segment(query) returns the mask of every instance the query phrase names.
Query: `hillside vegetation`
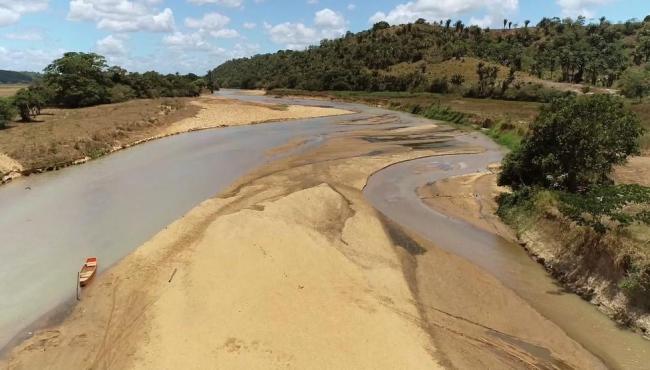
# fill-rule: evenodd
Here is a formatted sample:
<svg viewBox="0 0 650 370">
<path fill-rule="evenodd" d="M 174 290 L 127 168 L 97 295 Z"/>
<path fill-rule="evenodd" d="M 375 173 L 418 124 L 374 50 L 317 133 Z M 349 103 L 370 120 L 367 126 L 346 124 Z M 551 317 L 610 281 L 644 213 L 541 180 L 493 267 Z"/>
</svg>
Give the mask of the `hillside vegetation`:
<svg viewBox="0 0 650 370">
<path fill-rule="evenodd" d="M 27 72 L 20 72 L 4 70 L 0 70 L 0 84 L 11 84 L 28 83 L 32 81 L 38 74 Z"/>
<path fill-rule="evenodd" d="M 603 18 L 597 23 L 588 25 L 582 17 L 575 19 L 544 18 L 534 27 L 525 26 L 513 29 L 494 30 L 472 26 L 467 27 L 461 22 L 428 23 L 422 19 L 412 24 L 390 26 L 384 22 L 376 23 L 372 29 L 354 34 L 349 32 L 344 37 L 333 40 L 323 40 L 320 44 L 303 51 L 284 51 L 229 61 L 214 69 L 214 76 L 224 88 L 282 88 L 312 90 L 423 91 L 444 93 L 452 89 L 473 97 L 498 97 L 520 100 L 550 100 L 545 97 L 538 98 L 541 87 L 559 87 L 555 82 L 590 85 L 585 91 L 596 87 L 613 88 L 631 66 L 642 75 L 634 77 L 634 82 L 647 77 L 647 71 L 644 67 L 650 56 L 650 19 L 613 24 Z"/>
</svg>

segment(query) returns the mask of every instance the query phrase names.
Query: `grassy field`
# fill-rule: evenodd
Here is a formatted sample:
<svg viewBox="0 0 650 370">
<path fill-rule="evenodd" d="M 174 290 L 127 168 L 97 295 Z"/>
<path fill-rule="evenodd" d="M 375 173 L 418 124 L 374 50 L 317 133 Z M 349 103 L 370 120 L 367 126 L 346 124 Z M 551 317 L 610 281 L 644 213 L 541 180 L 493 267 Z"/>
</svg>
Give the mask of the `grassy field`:
<svg viewBox="0 0 650 370">
<path fill-rule="evenodd" d="M 200 108 L 186 103 L 187 99 L 177 98 L 173 99 L 135 100 L 123 103 L 76 109 L 46 109 L 36 122 L 27 123 L 19 122 L 11 122 L 6 129 L 0 130 L 0 151 L 21 163 L 25 169 L 50 167 L 73 161 L 86 156 L 97 157 L 111 150 L 114 146 L 129 143 L 155 135 L 161 128 L 182 118 L 194 116 Z"/>
<path fill-rule="evenodd" d="M 0 84 L 0 97 L 6 97 L 13 96 L 16 92 L 22 88 L 28 87 L 26 86 L 28 85 L 20 84 Z"/>
</svg>

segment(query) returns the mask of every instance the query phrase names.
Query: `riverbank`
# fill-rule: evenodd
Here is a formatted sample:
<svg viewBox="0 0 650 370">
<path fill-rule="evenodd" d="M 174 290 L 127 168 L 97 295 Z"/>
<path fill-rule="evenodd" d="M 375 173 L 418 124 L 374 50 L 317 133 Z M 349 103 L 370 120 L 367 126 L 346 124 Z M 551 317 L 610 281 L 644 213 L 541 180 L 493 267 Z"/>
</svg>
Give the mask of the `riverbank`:
<svg viewBox="0 0 650 370">
<path fill-rule="evenodd" d="M 196 99 L 183 98 L 148 100 L 139 100 L 79 109 L 47 109 L 32 123 L 14 122 L 6 129 L 0 131 L 0 178 L 3 183 L 19 176 L 54 170 L 82 163 L 144 142 L 182 133 L 210 128 L 234 126 L 284 120 L 288 120 L 346 114 L 351 112 L 341 110 L 317 107 L 255 104 L 212 96 L 204 96 Z"/>
<path fill-rule="evenodd" d="M 361 194 L 368 176 L 393 163 L 424 156 L 481 151 L 475 147 L 458 147 L 449 131 L 430 126 L 428 131 L 409 132 L 395 116 L 369 120 L 340 121 L 346 127 L 359 127 L 356 131 L 331 135 L 325 143 L 308 152 L 275 161 L 242 178 L 227 191 L 207 201 L 165 229 L 91 284 L 84 292 L 82 301 L 62 324 L 37 333 L 12 351 L 6 366 L 11 369 L 50 368 L 150 368 L 201 367 L 217 364 L 226 368 L 440 368 L 499 368 L 544 367 L 603 368 L 602 363 L 492 276 L 463 259 L 443 251 L 381 217 Z M 434 135 L 438 149 L 413 149 L 431 144 Z"/>
<path fill-rule="evenodd" d="M 650 317 L 643 291 L 636 292 L 624 291 L 624 281 L 636 264 L 644 264 L 648 259 L 641 244 L 648 242 L 648 225 L 637 224 L 618 230 L 608 230 L 603 234 L 599 234 L 589 227 L 570 219 L 560 211 L 558 202 L 541 195 L 531 202 L 502 209 L 503 219 L 497 216 L 499 205 L 495 198 L 506 191 L 496 186 L 497 174 L 487 172 L 448 179 L 419 188 L 418 193 L 425 203 L 434 209 L 457 218 L 522 245 L 535 261 L 541 264 L 566 288 L 596 306 L 619 324 L 636 330 L 647 338 L 650 331 Z M 628 168 L 619 168 L 617 179 L 637 182 L 630 172 L 644 157 L 634 158 Z M 637 206 L 630 203 L 628 208 L 633 209 Z"/>
</svg>

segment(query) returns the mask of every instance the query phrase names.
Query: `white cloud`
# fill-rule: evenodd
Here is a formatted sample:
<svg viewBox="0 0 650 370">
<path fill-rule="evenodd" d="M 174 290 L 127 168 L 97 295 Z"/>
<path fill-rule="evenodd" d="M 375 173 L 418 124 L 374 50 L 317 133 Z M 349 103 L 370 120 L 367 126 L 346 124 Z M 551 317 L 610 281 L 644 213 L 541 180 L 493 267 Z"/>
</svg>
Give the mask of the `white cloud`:
<svg viewBox="0 0 650 370">
<path fill-rule="evenodd" d="M 222 29 L 220 30 L 212 31 L 211 30 L 210 35 L 216 38 L 234 38 L 239 37 L 239 33 L 236 30 L 232 29 Z"/>
<path fill-rule="evenodd" d="M 278 44 L 284 44 L 289 49 L 302 49 L 311 44 L 315 43 L 320 40 L 318 34 L 315 29 L 308 27 L 301 23 L 293 23 L 288 22 L 268 27 L 268 32 L 272 41 Z"/>
<path fill-rule="evenodd" d="M 198 19 L 192 18 L 185 18 L 185 25 L 189 28 L 201 29 L 206 30 L 215 30 L 222 29 L 230 23 L 230 18 L 219 13 L 214 12 L 205 14 L 202 18 Z"/>
<path fill-rule="evenodd" d="M 181 50 L 209 50 L 213 47 L 204 38 L 202 33 L 198 32 L 187 33 L 179 32 L 175 32 L 172 34 L 166 35 L 163 39 L 163 43 L 169 46 L 174 49 Z"/>
<path fill-rule="evenodd" d="M 127 52 L 126 48 L 122 39 L 109 34 L 108 36 L 102 39 L 98 40 L 96 44 L 96 48 L 98 53 L 106 56 L 124 56 Z"/>
<path fill-rule="evenodd" d="M 244 23 L 243 24 L 243 28 L 248 29 L 253 29 L 257 27 L 257 24 L 255 23 L 250 22 L 246 22 Z"/>
<path fill-rule="evenodd" d="M 347 22 L 343 16 L 331 10 L 326 8 L 315 13 L 314 22 L 314 27 L 310 27 L 302 23 L 294 23 L 288 22 L 276 25 L 264 24 L 272 41 L 278 44 L 282 44 L 289 49 L 303 49 L 310 45 L 316 44 L 321 40 L 326 38 L 329 39 L 341 36 L 345 33 L 345 29 Z"/>
<path fill-rule="evenodd" d="M 405 3 L 399 4 L 387 13 L 381 12 L 375 13 L 369 20 L 374 23 L 381 21 L 386 21 L 392 24 L 398 24 L 412 22 L 419 18 L 423 18 L 432 21 L 437 21 L 441 19 L 455 18 L 472 13 L 487 13 L 493 19 L 499 19 L 506 15 L 511 14 L 518 9 L 518 0 L 466 0 L 462 1 L 456 0 L 416 0 Z"/>
<path fill-rule="evenodd" d="M 319 27 L 330 29 L 341 29 L 345 27 L 345 18 L 341 15 L 331 10 L 331 9 L 326 8 L 319 11 L 315 14 L 314 24 Z"/>
<path fill-rule="evenodd" d="M 235 8 L 236 7 L 241 7 L 243 3 L 243 0 L 186 0 L 190 3 L 197 5 L 201 5 L 212 4 Z"/>
<path fill-rule="evenodd" d="M 135 32 L 139 31 L 162 32 L 168 32 L 173 31 L 175 26 L 173 13 L 171 9 L 167 8 L 160 10 L 154 8 L 161 0 L 71 0 L 68 19 L 78 21 L 92 21 L 97 23 L 97 28 L 117 32 Z"/>
<path fill-rule="evenodd" d="M 26 71 L 41 71 L 55 59 L 60 58 L 65 51 L 61 49 L 53 50 L 41 50 L 37 49 L 19 50 L 7 49 L 1 46 L 0 47 L 0 65 L 2 65 L 4 69 Z"/>
<path fill-rule="evenodd" d="M 495 22 L 494 18 L 490 15 L 485 15 L 484 17 L 480 18 L 471 17 L 469 23 L 471 25 L 475 25 L 484 28 L 488 27 L 494 24 Z"/>
<path fill-rule="evenodd" d="M 43 40 L 43 36 L 42 32 L 34 30 L 26 30 L 28 31 L 23 31 L 19 33 L 8 33 L 4 35 L 4 38 L 13 40 L 24 41 L 39 41 Z"/>
<path fill-rule="evenodd" d="M 611 2 L 611 0 L 555 0 L 562 10 L 562 15 L 565 16 L 575 17 L 581 15 L 587 17 L 593 17 L 594 15 L 593 11 L 591 10 L 593 7 L 603 5 L 607 3 Z"/>
<path fill-rule="evenodd" d="M 352 11 L 356 10 L 356 4 L 352 3 L 351 3 L 347 5 L 347 9 L 350 11 Z"/>
<path fill-rule="evenodd" d="M 39 12 L 47 9 L 49 0 L 0 0 L 0 27 L 6 26 L 18 22 L 23 14 L 33 12 Z"/>
</svg>

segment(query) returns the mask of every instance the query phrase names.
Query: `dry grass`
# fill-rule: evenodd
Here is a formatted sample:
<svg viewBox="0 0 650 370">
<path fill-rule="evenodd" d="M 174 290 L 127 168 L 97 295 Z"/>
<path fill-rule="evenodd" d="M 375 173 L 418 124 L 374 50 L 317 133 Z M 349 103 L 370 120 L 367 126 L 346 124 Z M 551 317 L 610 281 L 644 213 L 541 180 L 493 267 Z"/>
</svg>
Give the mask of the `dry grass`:
<svg viewBox="0 0 650 370">
<path fill-rule="evenodd" d="M 5 129 L 0 131 L 0 152 L 5 154 L 21 163 L 25 169 L 42 168 L 49 167 L 87 157 L 97 157 L 109 151 L 114 147 L 135 142 L 154 135 L 170 124 L 184 118 L 194 116 L 200 108 L 187 103 L 188 99 L 158 99 L 156 100 L 136 100 L 118 104 L 114 104 L 78 109 L 46 109 L 36 122 L 31 123 L 13 122 Z"/>
<path fill-rule="evenodd" d="M 0 97 L 7 97 L 12 96 L 19 90 L 28 86 L 29 85 L 21 84 L 0 84 Z"/>
<path fill-rule="evenodd" d="M 638 104 L 633 104 L 631 107 L 634 112 L 638 115 L 640 119 L 642 124 L 646 130 L 646 134 L 641 140 L 641 146 L 643 151 L 645 155 L 650 155 L 650 101 L 645 101 Z"/>
</svg>

